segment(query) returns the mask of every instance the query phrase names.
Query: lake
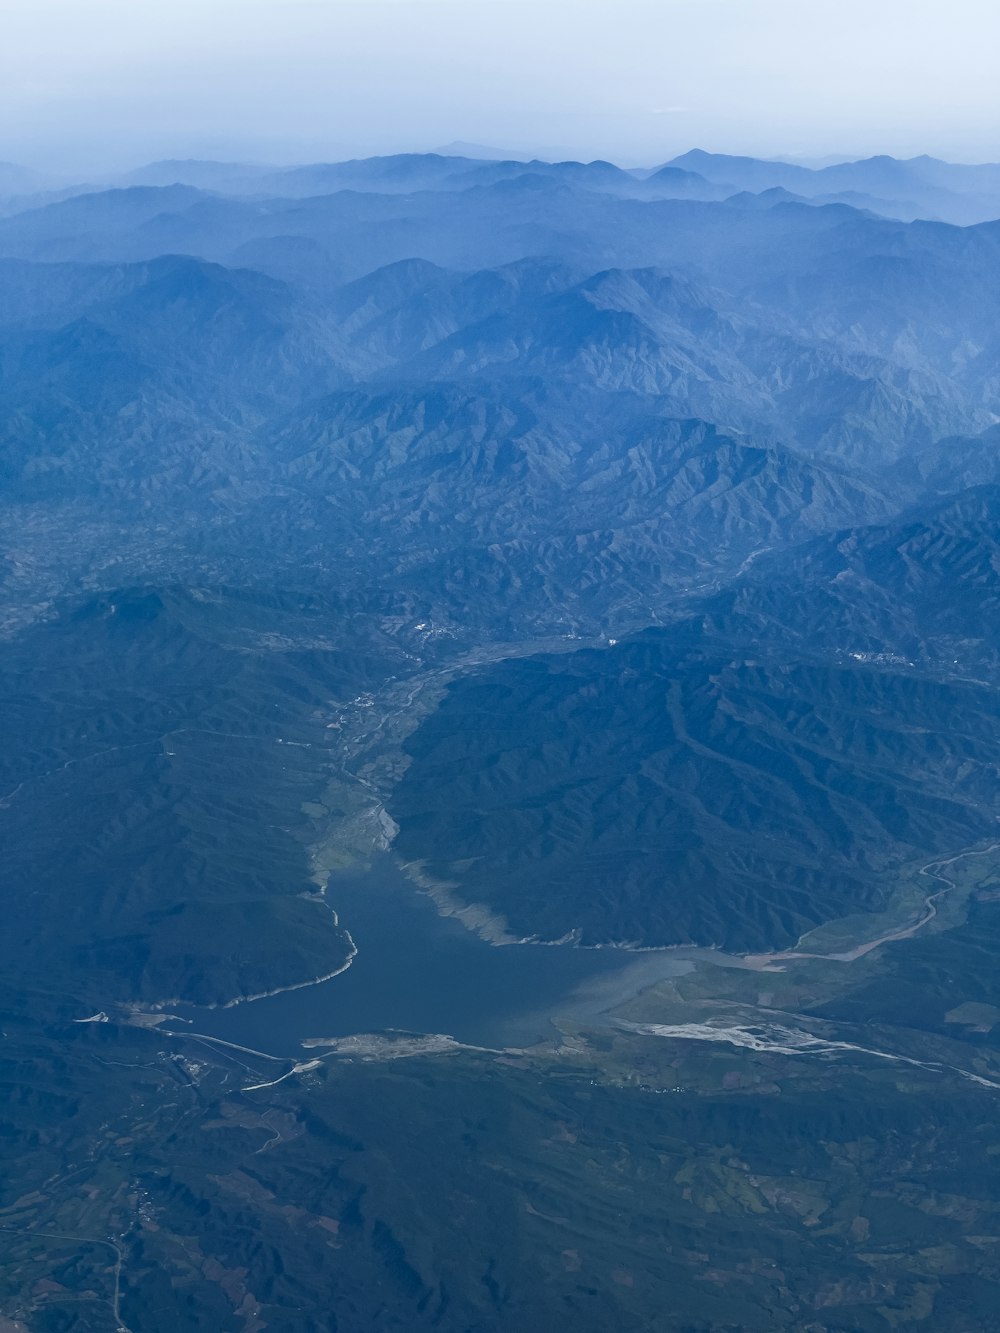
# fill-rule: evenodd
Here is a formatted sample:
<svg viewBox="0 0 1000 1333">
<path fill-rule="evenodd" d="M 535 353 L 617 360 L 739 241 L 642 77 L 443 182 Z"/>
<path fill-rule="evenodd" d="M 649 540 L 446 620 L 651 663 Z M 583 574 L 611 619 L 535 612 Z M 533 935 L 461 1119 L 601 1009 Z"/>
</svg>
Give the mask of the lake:
<svg viewBox="0 0 1000 1333">
<path fill-rule="evenodd" d="M 359 950 L 349 969 L 326 982 L 224 1009 L 178 1006 L 168 1012 L 190 1022 L 192 1030 L 275 1055 L 300 1057 L 301 1040 L 392 1030 L 446 1034 L 466 1043 L 493 1047 L 526 1046 L 556 1035 L 550 1019 L 560 1013 L 593 1018 L 659 980 L 688 971 L 693 964 L 669 951 L 642 952 L 533 945 L 491 946 L 454 919 L 440 915 L 431 899 L 416 890 L 389 856 L 383 856 L 366 873 L 332 878 L 326 894 Z"/>
</svg>

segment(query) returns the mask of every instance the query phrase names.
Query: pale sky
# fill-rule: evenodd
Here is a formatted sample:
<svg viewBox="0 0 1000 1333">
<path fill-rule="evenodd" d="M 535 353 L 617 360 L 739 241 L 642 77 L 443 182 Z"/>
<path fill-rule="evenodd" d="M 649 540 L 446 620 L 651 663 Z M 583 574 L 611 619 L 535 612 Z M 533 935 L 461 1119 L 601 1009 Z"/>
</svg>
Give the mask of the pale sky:
<svg viewBox="0 0 1000 1333">
<path fill-rule="evenodd" d="M 964 161 L 1000 160 L 1000 0 L 34 0 L 32 0 L 0 0 L 0 158 L 84 172 L 137 164 L 152 158 L 198 156 L 284 161 L 327 160 L 363 153 L 426 150 L 457 139 L 652 166 L 692 147 L 769 156 L 803 156 L 929 153 Z"/>
</svg>

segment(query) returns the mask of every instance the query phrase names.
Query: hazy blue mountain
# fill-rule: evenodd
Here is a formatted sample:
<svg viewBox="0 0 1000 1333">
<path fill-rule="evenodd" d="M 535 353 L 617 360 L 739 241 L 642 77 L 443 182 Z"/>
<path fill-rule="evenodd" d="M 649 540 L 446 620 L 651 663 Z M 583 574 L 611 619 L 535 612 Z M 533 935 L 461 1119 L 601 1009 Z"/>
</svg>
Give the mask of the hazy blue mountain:
<svg viewBox="0 0 1000 1333">
<path fill-rule="evenodd" d="M 408 393 L 340 394 L 285 425 L 266 447 L 286 485 L 327 498 L 319 523 L 352 558 L 377 551 L 383 579 L 391 588 L 417 587 L 443 621 L 522 633 L 531 625 L 544 632 L 607 626 L 618 618 L 658 614 L 684 586 L 717 579 L 762 546 L 840 527 L 847 517 L 886 513 L 885 499 L 837 470 L 821 468 L 785 450 L 726 435 L 702 422 L 648 421 L 637 412 L 631 425 L 592 406 L 588 432 L 566 419 L 566 401 L 537 391 L 518 402 L 444 387 Z M 620 437 L 609 447 L 608 429 Z"/>
<path fill-rule="evenodd" d="M 587 190 L 640 197 L 651 196 L 721 198 L 725 192 L 695 173 L 667 167 L 655 173 L 631 173 L 608 162 L 545 161 L 526 156 L 456 151 L 447 153 L 409 154 L 289 167 L 194 160 L 156 162 L 130 172 L 115 182 L 119 187 L 184 185 L 232 196 L 304 198 L 346 189 L 405 194 L 422 189 L 463 189 L 531 175 L 569 183 Z"/>
<path fill-rule="evenodd" d="M 163 187 L 182 185 L 213 192 L 251 195 L 260 192 L 261 184 L 282 170 L 273 165 L 193 159 L 157 161 L 135 169 L 127 173 L 115 183 L 120 187 L 150 186 Z"/>
<path fill-rule="evenodd" d="M 185 185 L 218 193 L 238 196 L 303 197 L 349 188 L 384 190 L 390 192 L 418 188 L 433 188 L 443 183 L 451 174 L 478 165 L 475 155 L 464 158 L 451 154 L 447 160 L 440 154 L 401 154 L 396 156 L 360 159 L 344 162 L 307 164 L 291 166 L 193 159 L 157 161 L 128 172 L 115 183 L 121 186 L 160 186 Z"/>
<path fill-rule="evenodd" d="M 336 358 L 337 336 L 323 313 L 310 310 L 289 288 L 256 273 L 224 269 L 185 258 L 166 257 L 149 264 L 90 270 L 58 265 L 47 291 L 54 308 L 46 312 L 44 299 L 34 303 L 35 327 L 23 321 L 40 273 L 13 264 L 0 277 L 21 303 L 21 319 L 0 333 L 0 383 L 3 387 L 4 471 L 13 494 L 43 489 L 62 496 L 104 481 L 114 490 L 173 468 L 186 455 L 185 471 L 225 473 L 233 463 L 225 441 L 303 398 L 351 381 Z"/>
<path fill-rule="evenodd" d="M 832 330 L 819 298 L 806 310 L 798 292 L 763 290 L 751 304 L 653 270 L 600 273 L 571 289 L 521 301 L 449 336 L 401 370 L 410 378 L 489 377 L 524 372 L 660 397 L 674 415 L 691 414 L 732 424 L 743 430 L 773 430 L 801 446 L 866 461 L 939 437 L 951 424 L 985 425 L 991 418 L 992 384 L 987 384 L 984 403 L 977 374 L 964 403 L 954 384 L 939 375 L 932 355 L 920 356 L 919 311 L 893 331 L 874 330 L 868 339 L 856 320 Z M 953 351 L 977 351 L 955 321 Z M 983 342 L 994 346 L 997 337 L 992 326 L 983 330 Z M 939 290 L 929 298 L 947 307 L 951 298 Z M 934 353 L 939 353 L 945 330 L 936 329 Z M 896 319 L 905 312 L 897 301 Z M 860 291 L 861 277 L 850 290 Z"/>
<path fill-rule="evenodd" d="M 59 183 L 56 179 L 40 171 L 11 162 L 0 162 L 0 198 L 5 200 L 38 194 L 45 190 L 57 188 Z"/>
<path fill-rule="evenodd" d="M 178 256 L 135 263 L 0 263 L 5 325 L 0 342 L 6 416 L 5 467 L 14 494 L 70 498 L 99 490 L 117 513 L 154 502 L 150 486 L 168 485 L 155 502 L 219 518 L 222 493 L 237 479 L 266 496 L 289 482 L 270 440 L 291 438 L 329 391 L 370 383 L 374 401 L 396 402 L 403 417 L 422 402 L 413 385 L 459 385 L 458 401 L 477 397 L 510 422 L 542 421 L 536 474 L 556 439 L 556 457 L 590 459 L 598 442 L 610 465 L 625 458 L 642 420 L 695 417 L 791 451 L 776 455 L 775 484 L 793 497 L 776 512 L 794 509 L 798 478 L 785 487 L 780 459 L 815 453 L 875 474 L 894 464 L 887 502 L 906 503 L 921 487 L 907 460 L 929 459 L 938 441 L 988 428 L 996 418 L 997 382 L 991 368 L 998 337 L 993 305 L 978 299 L 997 262 L 994 231 L 876 224 L 853 212 L 846 226 L 823 209 L 783 207 L 747 216 L 717 205 L 667 205 L 689 221 L 707 267 L 716 243 L 695 218 L 763 247 L 769 231 L 798 234 L 781 279 L 719 261 L 720 286 L 705 282 L 688 259 L 676 269 L 590 270 L 584 260 L 537 256 L 471 272 L 412 257 L 342 285 L 315 257 L 343 252 L 304 237 L 247 243 L 293 259 L 287 281 Z M 153 225 L 195 211 L 201 227 L 245 216 L 243 203 L 170 190 L 151 192 L 180 204 L 180 214 L 152 213 Z M 453 496 L 447 449 L 438 464 L 449 502 L 480 515 L 467 532 L 485 547 L 494 497 L 474 479 Z M 150 219 L 148 190 L 60 204 L 85 216 L 104 207 Z M 812 532 L 875 516 L 862 504 L 815 509 Z M 530 541 L 555 537 L 554 516 L 572 508 L 566 497 L 547 516 Z M 678 546 L 655 559 L 667 587 L 680 586 L 670 567 Z M 700 557 L 690 568 L 720 572 L 735 555 L 727 547 L 718 563 Z M 629 501 L 609 493 L 609 511 L 630 523 Z M 558 576 L 545 594 L 546 616 L 568 583 Z M 591 465 L 561 476 L 573 497 Z M 608 602 L 617 605 L 628 571 L 623 562 Z M 737 547 L 747 555 L 756 541 L 749 528 Z M 399 474 L 407 487 L 426 484 L 427 476 Z M 446 542 L 427 559 L 454 559 Z M 384 523 L 396 498 L 375 507 Z M 367 209 L 368 195 L 345 198 Z"/>
<path fill-rule="evenodd" d="M 808 168 L 784 162 L 763 161 L 749 157 L 712 153 L 697 149 L 693 149 L 667 162 L 668 167 L 696 172 L 706 178 L 730 184 L 734 187 L 756 192 L 776 186 L 782 186 L 794 192 L 799 185 L 806 186 L 814 174 Z"/>
<path fill-rule="evenodd" d="M 1000 233 L 997 168 L 878 158 L 817 169 L 695 152 L 655 170 L 499 155 L 466 149 L 290 167 L 201 161 L 151 163 L 107 188 L 81 186 L 0 199 L 0 833 L 4 849 L 2 963 L 0 1327 L 70 1333 L 367 1330 L 748 1330 L 993 1333 L 1000 1280 L 989 1239 L 1000 1233 L 994 1116 L 1000 1073 L 1000 877 Z M 715 951 L 695 958 L 623 950 L 694 943 Z M 495 949 L 464 927 L 550 946 Z"/>
<path fill-rule="evenodd" d="M 818 206 L 841 204 L 875 215 L 907 221 L 913 221 L 923 216 L 918 205 L 880 198 L 860 191 L 851 190 L 808 196 L 793 193 L 782 186 L 773 186 L 756 193 L 746 190 L 730 195 L 724 187 L 720 187 L 727 195 L 726 202 L 732 206 L 748 209 L 765 209 L 781 204 L 811 204 Z"/>
<path fill-rule="evenodd" d="M 925 449 L 916 451 L 900 459 L 896 471 L 899 479 L 923 494 L 939 495 L 987 484 L 993 484 L 1000 480 L 1000 426 L 995 426 L 975 437 L 951 437 L 940 440 Z"/>
<path fill-rule="evenodd" d="M 713 285 L 745 287 L 825 263 L 848 250 L 860 260 L 885 252 L 933 253 L 993 273 L 996 265 L 995 227 L 966 230 L 872 219 L 843 205 L 812 206 L 787 204 L 757 215 L 700 200 L 624 198 L 582 187 L 576 179 L 531 170 L 503 180 L 450 189 L 396 193 L 342 188 L 312 198 L 251 201 L 216 196 L 184 186 L 146 187 L 81 196 L 0 220 L 0 254 L 20 258 L 93 260 L 138 259 L 165 253 L 189 253 L 226 262 L 240 246 L 287 236 L 319 242 L 353 277 L 395 260 L 419 257 L 451 267 L 480 268 L 540 254 L 581 263 L 590 268 L 660 266 L 698 268 Z"/>
<path fill-rule="evenodd" d="M 686 197 L 699 199 L 726 198 L 730 192 L 729 187 L 724 183 L 715 183 L 716 189 L 712 189 L 712 183 L 695 171 L 689 171 L 673 165 L 668 165 L 660 168 L 643 178 L 649 193 L 662 189 L 665 194 L 681 198 Z"/>
<path fill-rule="evenodd" d="M 866 197 L 876 205 L 875 210 L 893 216 L 926 217 L 967 225 L 1000 217 L 1000 168 L 994 164 L 975 166 L 948 163 L 924 156 L 901 161 L 885 154 L 858 161 L 838 163 L 816 169 L 780 161 L 770 161 L 691 150 L 666 165 L 696 173 L 713 182 L 757 193 L 777 186 L 805 196 L 852 195 Z"/>
</svg>

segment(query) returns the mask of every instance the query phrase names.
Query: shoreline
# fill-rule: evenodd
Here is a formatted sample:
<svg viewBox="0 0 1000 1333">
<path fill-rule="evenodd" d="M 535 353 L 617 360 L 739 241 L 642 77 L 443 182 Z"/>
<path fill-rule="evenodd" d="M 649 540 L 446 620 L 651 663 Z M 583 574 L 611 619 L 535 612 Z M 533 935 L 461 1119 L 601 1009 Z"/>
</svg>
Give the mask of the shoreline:
<svg viewBox="0 0 1000 1333">
<path fill-rule="evenodd" d="M 914 870 L 942 885 L 926 898 L 920 917 L 838 953 L 824 954 L 795 950 L 759 955 L 732 955 L 718 948 L 689 945 L 642 946 L 633 942 L 580 945 L 576 931 L 558 941 L 514 937 L 501 917 L 471 905 L 459 905 L 449 884 L 434 881 L 419 863 L 402 863 L 388 852 L 378 859 L 395 874 L 395 893 L 431 898 L 428 922 L 454 920 L 461 928 L 458 935 L 494 948 L 510 944 L 560 946 L 577 954 L 604 954 L 608 963 L 575 981 L 568 977 L 558 995 L 541 993 L 532 1004 L 530 987 L 523 995 L 525 1007 L 518 1010 L 517 964 L 511 963 L 513 980 L 483 1016 L 484 1031 L 510 1026 L 512 1038 L 501 1045 L 524 1050 L 564 1039 L 564 1028 L 606 1023 L 607 1017 L 658 985 L 679 978 L 706 964 L 756 972 L 779 971 L 795 962 L 851 962 L 890 942 L 912 937 L 936 917 L 938 901 L 957 885 L 943 873 L 945 868 L 968 857 L 986 856 L 1000 849 L 1000 842 L 932 860 Z M 348 971 L 358 954 L 357 944 L 328 900 L 326 904 L 350 951 L 339 966 L 318 977 L 205 1006 L 180 1000 L 159 1002 L 155 1007 L 133 1006 L 125 1021 L 152 1028 L 171 1021 L 200 1027 L 197 1017 L 168 1012 L 176 1008 L 205 1013 L 231 1011 L 241 1006 L 321 986 Z M 394 1029 L 380 1004 L 373 1011 L 367 1001 L 349 1020 L 357 1025 L 336 1037 L 315 1038 L 316 1026 L 322 1031 L 323 1000 L 317 1009 L 308 1001 L 305 1009 L 288 1010 L 287 1045 L 299 1049 L 349 1041 L 361 1035 L 384 1037 Z M 417 1020 L 435 1025 L 422 1034 L 452 1041 L 461 1047 L 477 1043 L 474 1028 L 460 1036 L 451 1030 L 454 1023 L 463 1033 L 459 994 L 438 996 L 437 1006 Z M 232 1042 L 203 1032 L 167 1030 L 174 1037 L 199 1037 L 257 1055 L 269 1056 L 257 1048 L 257 1021 L 233 1029 L 246 1035 Z M 421 936 L 408 937 L 405 915 L 396 923 L 390 903 L 373 905 L 391 933 L 398 929 L 402 945 L 420 945 Z M 514 1037 L 515 1028 L 537 1022 L 537 1035 Z M 392 954 L 378 948 L 388 972 L 384 983 L 391 986 Z M 430 958 L 419 956 L 416 970 L 425 975 Z M 300 1063 L 292 1055 L 270 1056 Z M 496 1037 L 486 1038 L 486 1048 L 496 1045 Z M 275 1039 L 274 1050 L 286 1043 Z M 274 1019 L 263 1017 L 265 1027 Z M 614 966 L 608 954 L 617 955 Z"/>
</svg>

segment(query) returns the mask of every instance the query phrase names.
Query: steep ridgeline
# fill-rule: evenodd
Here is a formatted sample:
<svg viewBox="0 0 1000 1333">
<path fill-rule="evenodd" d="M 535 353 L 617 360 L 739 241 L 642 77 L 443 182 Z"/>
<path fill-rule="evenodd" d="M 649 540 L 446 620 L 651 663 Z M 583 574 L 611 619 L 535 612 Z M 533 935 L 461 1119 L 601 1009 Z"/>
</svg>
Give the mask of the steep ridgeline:
<svg viewBox="0 0 1000 1333">
<path fill-rule="evenodd" d="M 746 646 L 765 646 L 809 660 L 891 660 L 939 680 L 964 680 L 993 685 L 1000 681 L 1000 487 L 983 485 L 913 507 L 890 523 L 852 528 L 804 543 L 794 551 L 762 555 L 742 578 L 705 605 L 703 631 Z"/>
<path fill-rule="evenodd" d="M 0 815 L 5 851 L 3 960 L 7 984 L 50 991 L 69 1009 L 177 997 L 217 1003 L 311 980 L 340 968 L 351 954 L 350 942 L 316 892 L 320 884 L 307 847 L 313 829 L 302 803 L 316 800 L 340 762 L 332 721 L 361 686 L 374 687 L 388 670 L 405 670 L 402 654 L 354 618 L 345 603 L 304 593 L 146 587 L 75 601 L 5 645 L 0 662 L 7 740 L 0 763 Z"/>
<path fill-rule="evenodd" d="M 174 245 L 229 263 L 258 264 L 274 276 L 177 257 L 125 264 L 112 232 L 99 231 L 110 264 L 0 262 L 0 359 L 5 404 L 31 425 L 46 403 L 75 414 L 68 430 L 86 434 L 84 412 L 103 413 L 101 431 L 175 424 L 193 406 L 199 429 L 224 430 L 258 424 L 329 391 L 351 385 L 473 381 L 514 399 L 523 380 L 540 377 L 566 392 L 639 397 L 657 414 L 708 420 L 871 470 L 953 435 L 975 435 L 995 424 L 998 412 L 997 354 L 1000 349 L 1000 283 L 1000 244 L 993 231 L 870 222 L 858 213 L 830 219 L 809 208 L 744 214 L 717 204 L 704 216 L 663 218 L 647 237 L 641 214 L 614 231 L 620 243 L 639 227 L 632 259 L 655 253 L 659 267 L 599 267 L 620 257 L 549 238 L 558 258 L 532 256 L 532 241 L 509 263 L 483 268 L 484 253 L 461 258 L 476 271 L 456 271 L 424 258 L 406 258 L 339 287 L 318 273 L 313 239 L 292 243 L 283 257 L 281 237 L 259 237 L 245 257 L 206 242 Z M 78 219 L 67 218 L 74 249 L 81 250 Z M 353 250 L 347 242 L 337 248 L 338 264 Z M 36 250 L 42 223 L 28 233 Z"/>
<path fill-rule="evenodd" d="M 709 181 L 757 193 L 779 188 L 818 202 L 837 200 L 890 216 L 905 218 L 930 218 L 966 225 L 994 219 L 1000 214 L 1000 165 L 953 164 L 925 155 L 903 160 L 881 155 L 858 161 L 847 161 L 816 169 L 795 164 L 693 150 L 669 162 L 668 169 L 689 171 Z"/>
<path fill-rule="evenodd" d="M 476 156 L 469 152 L 408 154 L 290 167 L 246 163 L 175 159 L 153 162 L 105 183 L 118 189 L 187 187 L 239 199 L 306 199 L 343 191 L 396 195 L 420 192 L 455 192 L 507 183 L 563 185 L 587 193 L 639 200 L 674 199 L 763 201 L 765 207 L 781 199 L 817 205 L 838 203 L 899 220 L 926 218 L 962 225 L 992 220 L 1000 214 L 1000 166 L 955 164 L 924 156 L 901 161 L 885 155 L 813 169 L 802 165 L 692 150 L 659 167 L 624 170 L 605 160 L 586 162 Z M 95 190 L 95 183 L 68 183 L 7 163 L 0 163 L 0 207 L 9 214 Z"/>
<path fill-rule="evenodd" d="M 461 891 L 491 903 L 527 934 L 758 944 L 788 940 L 806 923 L 879 900 L 878 868 L 981 828 L 987 802 L 961 736 L 991 736 L 990 701 L 976 692 L 995 669 L 992 586 L 1000 262 L 999 228 L 881 218 L 747 165 L 627 173 L 609 164 L 480 162 L 432 154 L 285 170 L 204 163 L 158 164 L 118 187 L 7 207 L 0 223 L 0 437 L 4 655 L 25 706 L 24 735 L 49 736 L 9 773 L 11 791 L 58 777 L 75 803 L 78 752 L 62 734 L 44 671 L 32 686 L 27 663 L 73 661 L 59 696 L 75 717 L 101 703 L 109 754 L 126 756 L 145 724 L 131 694 L 150 655 L 153 698 L 170 693 L 181 721 L 199 713 L 203 679 L 285 709 L 283 665 L 302 647 L 296 633 L 266 627 L 249 657 L 219 645 L 211 614 L 191 639 L 191 589 L 231 590 L 198 606 L 229 607 L 228 597 L 318 598 L 322 650 L 292 694 L 310 700 L 380 689 L 389 681 L 513 649 L 520 659 L 471 680 L 457 679 L 441 711 L 411 738 L 413 764 L 390 803 L 401 822 L 400 848 L 449 872 L 496 836 L 478 791 L 507 740 L 465 733 L 463 690 L 485 691 L 495 725 L 539 739 L 560 718 L 558 744 L 524 763 L 542 794 L 524 795 L 519 758 L 499 763 L 521 852 L 558 891 L 546 894 L 509 849 Z M 542 641 L 627 637 L 650 625 L 662 628 L 599 654 L 554 658 L 542 673 L 523 656 Z M 718 733 L 725 736 L 701 815 L 674 811 Z M 453 726 L 466 759 L 427 786 L 430 737 Z M 826 773 L 818 739 L 800 739 L 796 717 L 826 708 L 839 770 Z M 887 191 L 888 172 L 858 164 L 820 189 Z M 575 781 L 578 725 L 587 733 L 597 787 L 558 806 Z M 931 734 L 970 793 L 927 786 Z M 595 837 L 628 872 L 620 899 L 592 868 Z M 147 590 L 161 608 L 122 630 L 111 608 Z M 361 654 L 342 689 L 324 684 L 348 638 Z M 972 179 L 909 163 L 940 191 L 971 192 Z M 247 771 L 247 803 L 272 800 L 267 765 Z M 153 960 L 122 987 L 146 993 L 169 979 Z M 852 750 L 853 719 L 876 708 L 881 722 Z M 607 725 L 586 722 L 589 691 L 607 699 Z M 139 800 L 175 800 L 162 773 Z M 656 794 L 634 798 L 637 775 L 656 772 Z M 192 966 L 176 983 L 201 991 L 207 970 Z M 518 824 L 527 809 L 549 830 L 539 839 Z M 191 874 L 185 904 L 200 903 L 206 880 Z M 39 855 L 43 821 L 17 837 Z M 159 947 L 138 906 L 136 935 Z M 801 811 L 779 836 L 777 807 Z M 126 690 L 116 675 L 119 658 L 135 672 Z M 90 903 L 111 901 L 98 875 Z M 36 820 L 30 801 L 5 813 Z M 789 764 L 813 772 L 797 789 Z M 587 823 L 578 800 L 605 812 Z"/>
<path fill-rule="evenodd" d="M 602 651 L 508 663 L 455 684 L 438 711 L 407 743 L 412 762 L 390 805 L 401 828 L 396 850 L 464 902 L 484 903 L 518 936 L 646 945 L 693 943 L 747 952 L 791 945 L 809 928 L 839 916 L 884 907 L 894 871 L 905 862 L 983 839 L 996 826 L 1000 717 L 994 691 L 972 683 L 929 683 L 907 672 L 858 664 L 802 665 L 735 653 L 723 644 L 687 646 L 683 635 L 662 631 Z"/>
<path fill-rule="evenodd" d="M 602 650 L 502 663 L 455 682 L 439 708 L 408 741 L 411 764 L 390 805 L 401 828 L 397 849 L 464 901 L 485 903 L 519 935 L 572 936 L 588 943 L 705 944 L 749 951 L 788 945 L 811 926 L 852 912 L 878 910 L 903 864 L 986 838 L 995 829 L 1000 755 L 1000 593 L 997 492 L 984 487 L 886 525 L 854 529 L 758 560 L 741 580 L 684 619 Z"/>
<path fill-rule="evenodd" d="M 512 634 L 578 629 L 657 616 L 678 593 L 733 572 L 755 550 L 842 526 L 845 519 L 885 513 L 885 500 L 862 483 L 775 446 L 762 445 L 697 421 L 635 420 L 635 403 L 594 403 L 591 415 L 574 421 L 572 398 L 529 384 L 517 397 L 470 393 L 450 387 L 400 393 L 338 395 L 284 428 L 266 451 L 289 488 L 325 497 L 323 513 L 312 515 L 312 532 L 297 534 L 316 562 L 336 541 L 345 568 L 375 558 L 383 586 L 424 596 L 428 611 L 450 623 Z"/>
<path fill-rule="evenodd" d="M 1000 1067 L 1000 241 L 998 168 L 880 158 L 817 169 L 695 152 L 659 168 L 479 159 L 472 150 L 301 166 L 160 161 L 115 182 L 55 182 L 0 165 L 0 759 L 0 1142 L 0 1330 L 157 1333 L 525 1330 L 997 1333 Z M 397 863 L 467 923 L 554 945 L 713 946 L 736 953 L 781 950 L 826 923 L 804 956 L 769 969 L 527 948 L 493 951 L 408 893 Z M 552 1037 L 524 1051 L 503 1024 L 464 1028 L 498 993 L 518 1032 Z M 142 1013 L 162 1001 L 224 1006 L 225 1012 Z"/>
</svg>

